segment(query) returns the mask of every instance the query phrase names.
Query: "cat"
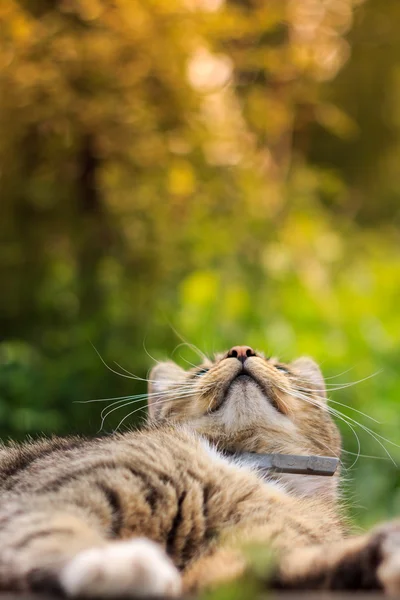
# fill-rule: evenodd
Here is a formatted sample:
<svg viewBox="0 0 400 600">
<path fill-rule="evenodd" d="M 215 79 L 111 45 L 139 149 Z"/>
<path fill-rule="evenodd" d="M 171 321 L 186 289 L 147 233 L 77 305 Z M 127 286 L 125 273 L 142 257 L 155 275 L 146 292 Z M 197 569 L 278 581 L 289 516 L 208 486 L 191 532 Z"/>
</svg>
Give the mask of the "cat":
<svg viewBox="0 0 400 600">
<path fill-rule="evenodd" d="M 315 361 L 304 357 L 285 365 L 246 346 L 237 346 L 187 371 L 171 362 L 158 363 L 149 374 L 148 423 L 143 429 L 96 439 L 54 438 L 0 448 L 0 590 L 49 591 L 71 597 L 112 597 L 179 596 L 240 577 L 248 568 L 244 544 L 261 544 L 273 552 L 276 566 L 266 568 L 264 585 L 277 589 L 383 590 L 390 594 L 400 593 L 400 521 L 393 521 L 360 536 L 351 536 L 341 506 L 338 471 L 331 477 L 260 472 L 240 457 L 240 452 L 340 456 L 341 438 L 328 409 L 323 376 Z"/>
</svg>

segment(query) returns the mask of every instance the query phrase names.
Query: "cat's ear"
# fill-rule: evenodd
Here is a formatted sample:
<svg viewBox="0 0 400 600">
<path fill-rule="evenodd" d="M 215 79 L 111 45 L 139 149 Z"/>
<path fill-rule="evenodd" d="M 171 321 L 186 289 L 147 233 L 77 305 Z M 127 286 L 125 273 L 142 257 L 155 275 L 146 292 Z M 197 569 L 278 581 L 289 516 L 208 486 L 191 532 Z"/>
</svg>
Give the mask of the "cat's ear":
<svg viewBox="0 0 400 600">
<path fill-rule="evenodd" d="M 319 396 L 326 399 L 326 388 L 323 375 L 319 367 L 315 361 L 308 357 L 301 357 L 292 362 L 291 366 L 296 373 L 298 374 L 305 383 L 309 384 L 310 389 L 315 389 Z"/>
<path fill-rule="evenodd" d="M 186 373 L 183 369 L 171 361 L 159 363 L 151 370 L 148 385 L 148 406 L 149 416 L 153 419 L 157 419 L 159 414 L 159 410 L 164 404 L 163 400 L 167 400 L 169 396 L 165 394 L 166 390 L 175 384 L 178 384 L 185 379 Z"/>
</svg>

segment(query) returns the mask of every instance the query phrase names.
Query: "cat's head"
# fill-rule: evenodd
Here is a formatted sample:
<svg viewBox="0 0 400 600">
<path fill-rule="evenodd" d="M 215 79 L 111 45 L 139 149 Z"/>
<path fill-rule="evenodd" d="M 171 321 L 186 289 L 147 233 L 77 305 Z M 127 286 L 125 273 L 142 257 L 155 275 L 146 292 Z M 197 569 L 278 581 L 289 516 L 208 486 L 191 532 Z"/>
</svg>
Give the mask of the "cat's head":
<svg viewBox="0 0 400 600">
<path fill-rule="evenodd" d="M 160 363 L 151 370 L 149 388 L 149 418 L 156 423 L 170 422 L 184 424 L 202 434 L 222 449 L 230 451 L 336 456 L 340 456 L 341 444 L 339 432 L 329 413 L 323 376 L 317 364 L 311 358 L 300 358 L 288 364 L 282 363 L 246 346 L 236 346 L 227 352 L 215 356 L 214 360 L 205 359 L 200 366 L 185 370 L 172 362 Z M 323 486 L 330 478 L 322 477 L 296 476 L 308 481 L 317 479 Z"/>
</svg>

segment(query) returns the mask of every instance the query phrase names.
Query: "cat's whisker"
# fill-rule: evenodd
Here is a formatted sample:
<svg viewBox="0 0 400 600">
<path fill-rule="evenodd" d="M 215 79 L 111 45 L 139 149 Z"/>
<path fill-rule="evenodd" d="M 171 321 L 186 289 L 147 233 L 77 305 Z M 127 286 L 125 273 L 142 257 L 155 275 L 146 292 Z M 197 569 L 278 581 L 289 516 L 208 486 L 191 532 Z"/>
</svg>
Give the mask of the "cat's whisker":
<svg viewBox="0 0 400 600">
<path fill-rule="evenodd" d="M 349 468 L 349 469 L 353 468 L 356 463 L 357 462 L 361 452 L 361 445 L 359 437 L 353 426 L 348 422 L 346 416 L 341 414 L 338 410 L 333 409 L 327 405 L 320 405 L 317 401 L 313 401 L 308 397 L 296 391 L 294 394 L 292 391 L 292 395 L 294 395 L 298 398 L 314 406 L 322 408 L 323 407 L 328 410 L 328 412 L 346 424 L 352 431 L 357 441 L 358 450 L 357 452 L 356 459 Z"/>
<path fill-rule="evenodd" d="M 123 400 L 119 400 L 104 408 L 100 415 L 102 420 L 101 422 L 100 431 L 102 430 L 105 420 L 115 411 L 145 399 L 149 396 L 147 394 L 143 394 L 128 402 L 124 403 L 123 404 Z M 181 392 L 177 394 L 172 391 L 171 396 L 172 397 L 168 397 L 170 393 L 166 393 L 167 397 L 158 401 L 157 404 L 160 405 L 173 401 L 174 402 L 187 401 L 187 398 L 191 397 L 194 391 L 192 390 L 185 392 Z M 144 404 L 143 406 L 138 409 L 139 410 L 146 407 L 148 404 Z M 154 395 L 158 397 L 162 393 L 155 393 Z M 114 407 L 110 411 L 106 412 L 110 407 Z"/>
<path fill-rule="evenodd" d="M 139 379 L 137 378 L 139 377 L 129 371 L 124 367 L 117 362 L 118 361 L 113 361 L 115 365 L 116 365 L 122 370 L 133 378 L 135 379 Z"/>
<path fill-rule="evenodd" d="M 330 391 L 337 391 L 351 387 L 357 385 L 374 377 L 375 377 L 384 371 L 382 369 L 376 372 L 369 375 L 362 379 L 351 382 L 345 382 L 341 384 L 330 384 L 328 383 L 324 386 Z M 305 388 L 304 386 L 303 390 L 312 392 L 316 389 Z"/>
<path fill-rule="evenodd" d="M 118 430 L 125 421 L 127 419 L 134 414 L 139 411 L 146 407 L 146 405 L 144 405 L 140 407 L 129 413 L 123 418 L 115 429 L 114 431 L 118 431 Z M 170 400 L 163 400 L 158 403 L 159 404 L 163 404 L 167 402 L 170 402 Z M 187 398 L 183 398 L 185 401 L 186 399 Z M 182 398 L 177 400 L 182 400 Z"/>
<path fill-rule="evenodd" d="M 349 372 L 355 368 L 353 367 L 351 367 L 345 370 L 340 373 L 332 376 L 324 377 L 324 379 L 325 381 L 339 377 Z"/>
<path fill-rule="evenodd" d="M 115 361 L 113 362 L 126 373 L 122 373 L 117 371 L 108 365 L 94 345 L 92 344 L 93 348 L 99 357 L 104 366 L 110 371 L 115 374 L 121 377 L 132 379 L 136 381 L 141 381 L 149 383 L 157 383 L 157 381 L 144 378 L 137 376 L 130 372 Z"/>
<path fill-rule="evenodd" d="M 127 375 L 119 372 L 114 369 L 107 364 L 99 352 L 93 344 L 92 345 L 92 346 L 95 351 L 103 364 L 108 370 L 117 375 L 123 377 L 130 379 L 141 379 L 135 377 L 131 375 Z"/>
<path fill-rule="evenodd" d="M 119 401 L 112 403 L 103 409 L 100 415 L 101 419 L 100 431 L 102 430 L 104 423 L 104 422 L 109 415 L 110 415 L 115 411 L 130 405 L 134 403 L 135 404 L 140 400 L 138 399 L 134 401 L 129 401 L 125 403 L 121 403 L 121 401 Z M 145 400 L 145 398 L 142 398 L 141 401 Z"/>
<path fill-rule="evenodd" d="M 117 432 L 124 422 L 131 416 L 140 410 L 141 410 L 146 407 L 140 407 L 135 410 L 129 413 L 122 419 L 114 430 L 114 432 Z"/>
<path fill-rule="evenodd" d="M 351 417 L 342 413 L 331 407 L 330 407 L 333 412 L 336 413 L 340 414 L 344 416 L 355 424 L 362 428 L 371 435 L 381 439 L 387 443 L 388 443 L 400 449 L 400 445 L 374 431 L 365 425 L 355 420 Z M 351 408 L 349 407 L 348 407 L 345 405 L 347 408 Z M 365 415 L 363 416 L 367 416 L 369 415 Z M 391 456 L 391 460 L 393 460 Z"/>
<path fill-rule="evenodd" d="M 345 382 L 338 384 L 326 384 L 327 388 L 332 388 L 340 390 L 341 389 L 345 389 L 366 381 L 375 377 L 379 375 L 384 371 L 383 369 L 379 369 L 379 370 L 365 377 L 355 381 L 349 382 Z"/>
<path fill-rule="evenodd" d="M 102 411 L 101 416 L 101 423 L 99 431 L 103 430 L 104 423 L 109 416 L 114 412 L 121 409 L 136 403 L 137 402 L 127 402 L 123 404 L 119 404 L 119 405 L 112 408 L 113 405 L 111 405 Z M 148 403 L 144 402 L 139 408 L 140 409 L 146 408 Z M 164 402 L 166 401 L 160 401 L 160 404 Z M 108 410 L 109 408 L 112 409 Z M 142 399 L 145 400 L 145 398 Z"/>
<path fill-rule="evenodd" d="M 370 415 L 367 414 L 353 407 L 340 402 L 329 398 L 329 404 L 336 404 L 344 407 L 351 411 L 356 412 L 378 424 L 382 423 Z M 302 386 L 301 388 L 301 392 L 311 392 L 315 397 L 315 388 L 306 388 Z M 291 390 L 281 390 L 288 394 L 292 394 L 294 392 Z M 354 385 L 365 380 L 361 380 L 359 382 L 355 382 L 347 385 Z M 367 379 L 376 375 L 378 373 L 374 373 L 376 374 L 370 375 Z M 328 392 L 336 391 L 337 390 L 327 389 Z M 318 398 L 325 402 L 325 398 Z M 341 388 L 336 388 L 339 389 Z"/>
<path fill-rule="evenodd" d="M 103 415 L 110 407 L 118 405 L 122 405 L 126 399 L 130 405 L 131 404 L 137 403 L 141 401 L 146 400 L 146 395 L 139 395 L 133 398 L 131 397 L 128 397 L 122 400 L 117 400 L 109 404 L 104 408 L 102 410 L 100 414 L 101 418 Z"/>
<path fill-rule="evenodd" d="M 152 380 L 148 378 L 144 378 L 136 375 L 132 373 L 125 368 L 117 362 L 113 361 L 117 366 L 130 376 L 129 378 L 130 378 L 136 381 L 140 381 L 148 383 L 156 383 L 156 380 Z M 121 376 L 127 376 L 120 373 L 117 373 Z"/>
<path fill-rule="evenodd" d="M 394 465 L 397 467 L 397 463 L 396 462 L 390 453 L 385 446 L 380 440 L 379 438 L 383 439 L 386 443 L 391 443 L 398 447 L 398 445 L 385 438 L 374 432 L 369 428 L 354 420 L 349 417 L 346 417 L 349 419 L 356 425 L 358 426 L 371 436 L 382 448 Z M 339 418 L 340 418 L 339 415 L 335 415 Z"/>
<path fill-rule="evenodd" d="M 185 345 L 186 345 L 192 349 L 203 361 L 208 360 L 208 357 L 198 348 L 193 344 L 189 343 L 177 330 L 172 324 L 169 320 L 168 323 L 171 329 L 177 337 L 181 340 L 182 344 L 180 344 L 180 346 Z M 177 346 L 172 353 L 172 356 L 176 350 L 179 346 L 178 346 Z"/>
<path fill-rule="evenodd" d="M 207 413 L 209 412 L 212 404 L 215 399 L 215 396 L 212 395 L 209 403 L 207 409 Z"/>
<path fill-rule="evenodd" d="M 382 448 L 394 465 L 397 466 L 397 464 L 391 454 L 380 440 L 384 440 L 384 441 L 393 445 L 399 448 L 399 445 L 389 440 L 378 434 L 366 426 L 360 423 L 354 419 L 327 405 L 325 405 L 329 412 L 334 416 L 347 423 L 350 428 L 349 420 L 354 425 L 359 427 L 371 436 Z M 301 394 L 300 396 L 296 396 L 311 404 L 310 398 L 309 398 Z M 314 405 L 322 407 L 319 403 Z"/>
<path fill-rule="evenodd" d="M 77 403 L 84 404 L 99 402 L 106 402 L 114 400 L 121 400 L 133 397 L 131 395 L 127 395 L 125 396 L 118 397 L 104 398 L 96 399 L 82 400 L 78 401 L 80 400 L 73 401 L 73 403 Z"/>
<path fill-rule="evenodd" d="M 381 460 L 385 461 L 390 460 L 385 456 L 378 456 L 361 454 L 358 456 L 361 458 L 366 458 L 370 459 Z M 342 448 L 342 453 L 348 454 L 351 455 L 357 455 L 354 452 L 343 449 Z"/>
<path fill-rule="evenodd" d="M 174 355 L 177 350 L 183 346 L 187 346 L 189 348 L 196 354 L 205 362 L 208 361 L 208 357 L 199 349 L 194 345 L 186 341 L 183 341 L 175 347 L 172 353 L 172 357 Z"/>
<path fill-rule="evenodd" d="M 72 403 L 79 403 L 84 404 L 98 402 L 105 402 L 115 400 L 121 400 L 130 398 L 143 397 L 147 397 L 158 396 L 167 394 L 176 393 L 172 390 L 166 390 L 168 391 L 153 392 L 149 392 L 141 394 L 135 395 L 128 395 L 117 397 L 104 398 L 84 400 L 77 400 Z M 171 380 L 168 384 L 171 385 L 179 385 L 179 389 L 192 389 L 190 385 L 184 386 L 179 382 Z"/>
<path fill-rule="evenodd" d="M 171 394 L 171 392 L 155 392 L 153 393 L 148 393 L 140 394 L 132 396 L 127 396 L 119 398 L 114 402 L 113 402 L 103 409 L 100 415 L 102 419 L 104 414 L 110 407 L 120 404 L 119 409 L 126 405 L 133 404 L 146 399 L 153 397 L 167 396 L 167 400 L 178 398 L 178 399 L 183 396 L 189 395 L 186 391 L 184 395 L 183 392 L 176 394 Z M 126 404 L 122 404 L 125 400 L 130 400 Z M 168 397 L 171 396 L 171 398 Z"/>
<path fill-rule="evenodd" d="M 144 350 L 147 355 L 153 362 L 157 364 L 161 364 L 161 361 L 158 361 L 149 353 L 145 344 L 145 339 L 143 339 L 143 341 L 142 345 Z"/>
<path fill-rule="evenodd" d="M 300 392 L 296 390 L 296 392 L 286 390 L 286 393 L 290 393 L 301 400 L 306 402 L 314 406 L 325 409 L 331 414 L 344 422 L 351 428 L 357 440 L 358 448 L 357 457 L 356 461 L 360 455 L 360 450 L 361 450 L 359 437 L 356 432 L 352 426 L 346 419 L 346 415 L 344 415 L 338 411 L 325 404 L 325 403 L 325 399 L 318 397 L 316 398 L 324 401 L 322 405 L 315 400 L 314 401 L 307 396 L 305 396 Z M 355 463 L 353 463 L 350 468 L 354 466 Z"/>
<path fill-rule="evenodd" d="M 329 398 L 329 404 L 336 404 L 344 407 L 351 411 L 356 412 L 368 419 L 378 424 L 382 423 L 370 415 L 367 414 L 361 411 L 360 410 L 348 405 L 332 399 L 333 398 Z M 315 390 L 306 390 L 303 386 L 301 391 L 313 391 L 314 395 L 314 397 L 316 397 L 320 400 L 325 403 L 326 399 L 320 396 L 315 396 Z M 286 393 L 294 393 L 292 392 L 286 391 Z M 330 391 L 332 390 L 327 390 Z"/>
<path fill-rule="evenodd" d="M 320 445 L 321 444 L 330 452 L 331 456 L 337 457 L 339 461 L 342 468 L 347 471 L 349 469 L 344 463 L 341 458 L 341 454 L 340 452 L 338 453 L 333 450 L 330 446 L 321 440 L 319 440 Z"/>
<path fill-rule="evenodd" d="M 119 399 L 105 407 L 101 412 L 100 416 L 103 417 L 103 415 L 109 408 L 118 404 L 122 405 L 122 403 L 126 400 L 128 400 L 127 404 L 124 404 L 125 407 L 128 404 L 135 404 L 144 400 L 146 400 L 149 398 L 149 394 L 139 394 L 135 396 L 127 396 L 121 399 Z M 158 397 L 160 395 L 156 394 L 154 394 Z"/>
<path fill-rule="evenodd" d="M 338 414 L 337 413 L 336 418 L 337 418 L 343 422 L 350 428 L 354 435 L 356 439 L 357 443 L 357 451 L 355 460 L 353 462 L 348 469 L 351 470 L 359 460 L 361 453 L 361 444 L 360 439 L 356 431 L 352 425 L 342 416 Z"/>
<path fill-rule="evenodd" d="M 119 423 L 117 427 L 115 428 L 114 432 L 117 432 L 123 423 L 131 416 L 136 413 L 140 410 L 144 410 L 142 409 L 146 407 L 144 406 L 142 406 L 132 411 L 125 416 L 123 418 Z"/>
<path fill-rule="evenodd" d="M 333 403 L 342 406 L 359 414 L 369 419 L 378 424 L 382 424 L 382 423 L 373 417 L 355 408 L 334 400 L 330 398 L 328 402 Z"/>
<path fill-rule="evenodd" d="M 291 412 L 291 407 L 287 404 L 283 398 L 280 398 L 280 402 L 281 402 L 283 406 L 290 415 Z"/>
<path fill-rule="evenodd" d="M 199 366 L 191 362 L 184 357 L 180 354 L 179 355 L 179 356 L 181 359 L 182 360 L 192 367 L 195 368 Z"/>
</svg>

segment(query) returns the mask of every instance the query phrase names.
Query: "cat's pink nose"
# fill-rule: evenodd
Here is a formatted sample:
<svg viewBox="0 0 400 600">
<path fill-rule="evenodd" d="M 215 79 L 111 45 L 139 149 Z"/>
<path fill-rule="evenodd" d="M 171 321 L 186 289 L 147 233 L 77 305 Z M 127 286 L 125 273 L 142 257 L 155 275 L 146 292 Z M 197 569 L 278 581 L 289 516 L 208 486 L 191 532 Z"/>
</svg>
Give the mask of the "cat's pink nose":
<svg viewBox="0 0 400 600">
<path fill-rule="evenodd" d="M 254 350 L 251 347 L 247 346 L 233 346 L 228 352 L 227 357 L 230 358 L 236 358 L 242 362 L 243 364 L 247 358 L 256 355 Z"/>
</svg>

